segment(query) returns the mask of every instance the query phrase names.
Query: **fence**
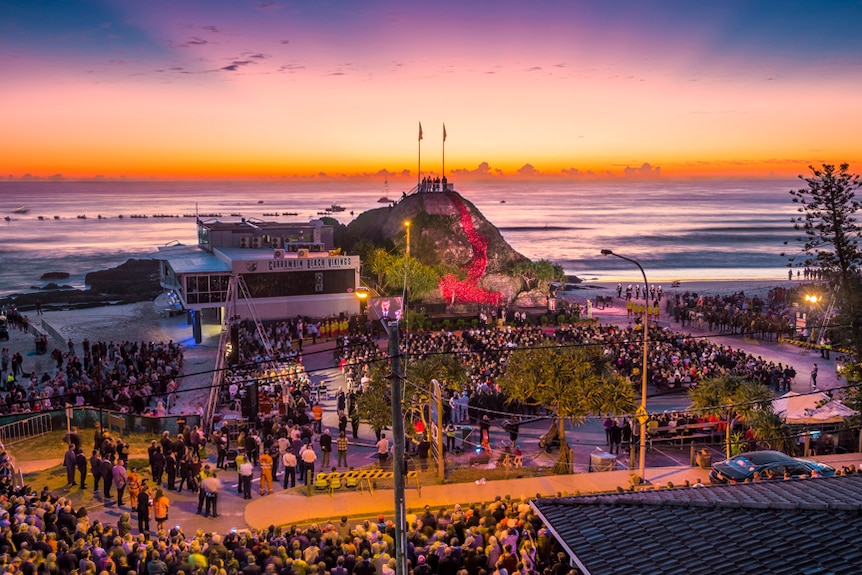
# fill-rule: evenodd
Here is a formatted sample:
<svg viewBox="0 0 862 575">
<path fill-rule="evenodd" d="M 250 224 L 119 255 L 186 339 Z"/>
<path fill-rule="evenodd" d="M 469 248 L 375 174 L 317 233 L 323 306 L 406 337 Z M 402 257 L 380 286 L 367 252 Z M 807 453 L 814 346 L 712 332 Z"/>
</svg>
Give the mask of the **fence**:
<svg viewBox="0 0 862 575">
<path fill-rule="evenodd" d="M 169 431 L 172 435 L 181 432 L 184 426 L 193 427 L 201 424 L 201 418 L 198 414 L 172 415 L 164 417 L 154 417 L 88 407 L 72 407 L 71 424 L 81 430 L 94 428 L 97 422 L 106 429 L 125 435 L 132 432 L 152 434 L 157 437 L 162 431 Z M 0 416 L 0 434 L 6 429 L 24 428 L 27 422 L 42 417 L 46 422 L 47 429 L 39 433 L 11 439 L 12 442 L 47 433 L 55 429 L 65 430 L 67 425 L 67 416 L 64 408 L 42 413 L 35 417 L 27 414 Z M 5 435 L 0 435 L 1 441 L 8 442 Z"/>
<path fill-rule="evenodd" d="M 0 441 L 4 445 L 8 445 L 34 437 L 50 433 L 53 429 L 53 421 L 50 413 L 44 413 L 36 416 L 16 421 L 0 426 Z"/>
</svg>

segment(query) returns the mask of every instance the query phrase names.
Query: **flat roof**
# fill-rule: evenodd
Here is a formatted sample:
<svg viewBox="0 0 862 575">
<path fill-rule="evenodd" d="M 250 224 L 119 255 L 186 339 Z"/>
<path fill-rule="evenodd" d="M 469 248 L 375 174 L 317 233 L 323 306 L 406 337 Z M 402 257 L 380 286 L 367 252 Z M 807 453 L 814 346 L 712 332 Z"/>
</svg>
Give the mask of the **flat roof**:
<svg viewBox="0 0 862 575">
<path fill-rule="evenodd" d="M 274 248 L 269 247 L 265 248 L 250 248 L 228 247 L 213 247 L 214 252 L 218 252 L 232 261 L 261 260 L 272 260 L 274 257 Z M 281 250 L 284 254 L 283 259 L 298 259 L 298 253 Z M 311 252 L 311 257 L 329 257 L 329 250 L 317 252 Z"/>
<path fill-rule="evenodd" d="M 230 273 L 232 269 L 230 263 L 225 261 L 197 246 L 182 246 L 178 245 L 162 249 L 151 255 L 155 259 L 166 260 L 176 274 L 201 273 Z"/>
<path fill-rule="evenodd" d="M 291 227 L 295 228 L 299 227 L 314 228 L 324 224 L 318 220 L 310 222 L 297 221 L 291 222 L 267 221 L 254 219 L 252 220 L 234 221 L 224 222 L 219 220 L 211 221 L 204 221 L 198 222 L 201 226 L 211 230 L 226 231 L 249 231 L 275 229 L 281 229 Z"/>
</svg>

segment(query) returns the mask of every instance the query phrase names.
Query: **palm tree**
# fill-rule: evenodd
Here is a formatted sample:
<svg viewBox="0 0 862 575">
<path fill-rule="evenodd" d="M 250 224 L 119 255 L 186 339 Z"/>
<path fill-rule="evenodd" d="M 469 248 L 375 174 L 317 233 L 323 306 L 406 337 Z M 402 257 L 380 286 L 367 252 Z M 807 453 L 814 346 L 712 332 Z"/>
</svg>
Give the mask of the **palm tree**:
<svg viewBox="0 0 862 575">
<path fill-rule="evenodd" d="M 516 350 L 508 360 L 506 373 L 497 381 L 511 402 L 518 401 L 526 405 L 543 406 L 556 415 L 557 435 L 560 441 L 560 454 L 554 468 L 555 473 L 572 473 L 572 454 L 565 437 L 565 422 L 570 419 L 575 426 L 583 423 L 589 415 L 631 413 L 635 405 L 635 391 L 631 382 L 617 373 L 610 357 L 605 355 L 599 346 L 587 347 L 547 347 Z"/>
<path fill-rule="evenodd" d="M 720 374 L 703 379 L 696 387 L 690 388 L 689 395 L 696 410 L 707 415 L 726 418 L 726 433 L 725 444 L 727 458 L 731 457 L 732 436 L 732 429 L 735 415 L 742 421 L 752 421 L 757 411 L 771 411 L 772 391 L 766 386 L 758 382 L 751 381 L 740 376 L 732 374 Z"/>
</svg>

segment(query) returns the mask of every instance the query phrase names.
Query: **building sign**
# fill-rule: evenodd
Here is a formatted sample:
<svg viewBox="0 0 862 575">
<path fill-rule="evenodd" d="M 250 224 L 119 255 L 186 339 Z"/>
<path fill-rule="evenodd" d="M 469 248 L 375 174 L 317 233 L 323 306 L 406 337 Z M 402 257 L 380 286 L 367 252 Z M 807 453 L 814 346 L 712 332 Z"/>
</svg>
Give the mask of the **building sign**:
<svg viewBox="0 0 862 575">
<path fill-rule="evenodd" d="M 232 265 L 235 272 L 240 273 L 261 273 L 291 271 L 316 271 L 350 269 L 359 269 L 359 256 L 332 256 L 325 255 L 317 257 L 307 257 L 275 258 L 267 260 L 254 260 L 234 261 Z M 256 265 L 248 267 L 249 262 Z"/>
</svg>

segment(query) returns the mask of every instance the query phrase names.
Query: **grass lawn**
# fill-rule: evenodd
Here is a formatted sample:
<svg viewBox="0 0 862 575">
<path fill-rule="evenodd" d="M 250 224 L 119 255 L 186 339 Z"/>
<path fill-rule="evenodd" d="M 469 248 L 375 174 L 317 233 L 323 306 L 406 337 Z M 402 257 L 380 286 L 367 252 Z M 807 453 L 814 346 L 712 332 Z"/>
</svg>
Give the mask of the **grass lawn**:
<svg viewBox="0 0 862 575">
<path fill-rule="evenodd" d="M 96 499 L 92 492 L 93 480 L 89 464 L 89 457 L 92 452 L 94 434 L 93 430 L 85 430 L 81 432 L 82 448 L 88 459 L 87 489 L 82 490 L 77 486 L 66 490 L 66 471 L 61 462 L 68 445 L 64 441 L 66 430 L 57 430 L 47 434 L 11 444 L 7 448 L 17 463 L 46 460 L 57 460 L 57 464 L 41 471 L 23 474 L 24 483 L 39 493 L 45 485 L 56 494 L 71 497 L 77 505 L 89 506 L 101 503 L 101 499 Z M 121 438 L 130 445 L 129 467 L 137 467 L 140 471 L 149 467 L 146 456 L 142 457 L 154 436 L 150 434 L 138 433 L 131 433 Z"/>
<path fill-rule="evenodd" d="M 56 430 L 47 434 L 11 444 L 7 448 L 18 462 L 63 458 L 68 445 L 64 440 L 66 430 Z M 152 434 L 138 433 L 132 433 L 122 436 L 123 441 L 130 444 L 129 452 L 133 454 L 144 453 L 152 440 L 158 438 Z M 82 448 L 87 457 L 91 456 L 94 438 L 94 430 L 86 430 L 81 432 Z"/>
</svg>

